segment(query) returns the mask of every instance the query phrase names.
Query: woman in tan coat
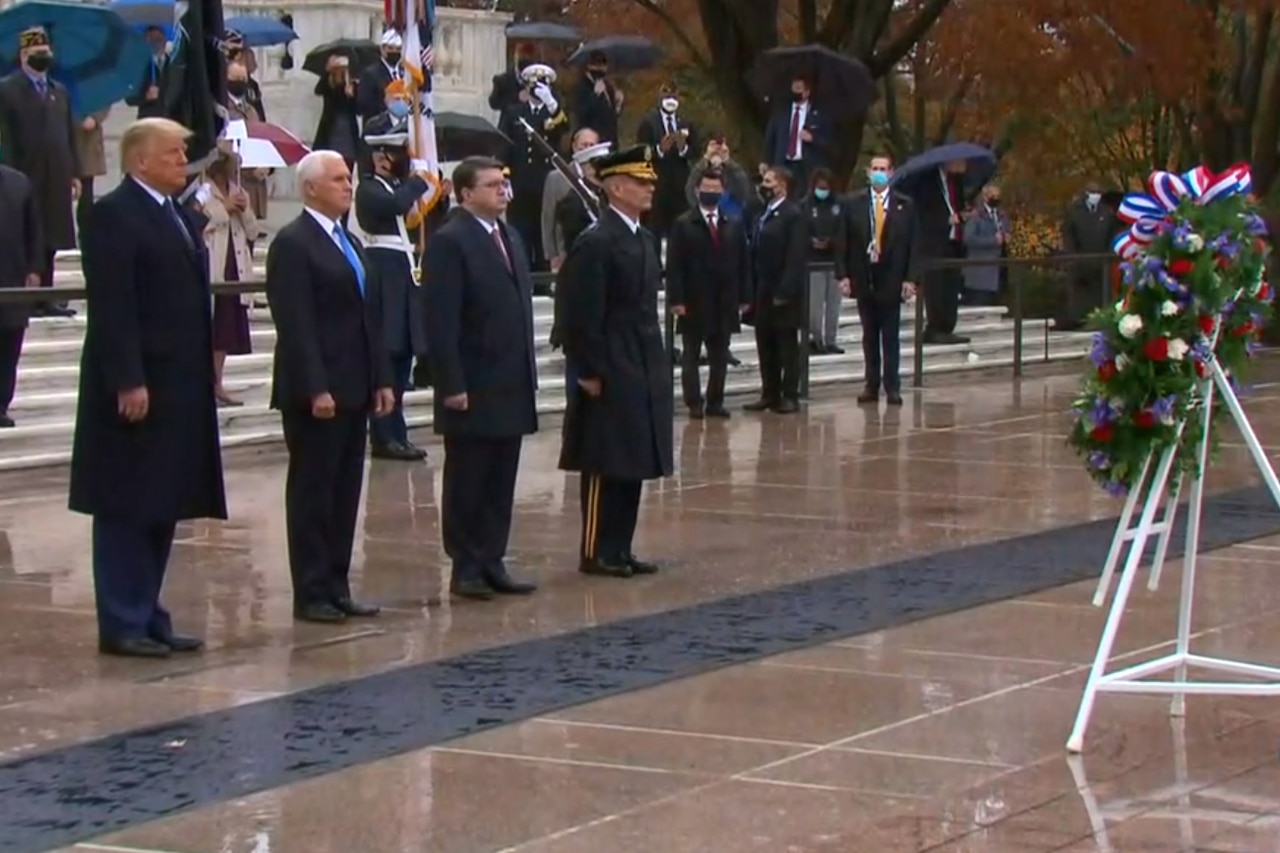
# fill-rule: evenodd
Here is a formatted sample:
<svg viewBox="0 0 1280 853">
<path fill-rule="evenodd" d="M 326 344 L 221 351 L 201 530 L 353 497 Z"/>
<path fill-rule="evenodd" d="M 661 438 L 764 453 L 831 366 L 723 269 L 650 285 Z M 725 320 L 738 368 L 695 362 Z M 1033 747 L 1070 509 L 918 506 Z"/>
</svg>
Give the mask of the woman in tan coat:
<svg viewBox="0 0 1280 853">
<path fill-rule="evenodd" d="M 74 138 L 80 170 L 80 193 L 77 200 L 75 212 L 77 232 L 82 233 L 86 216 L 95 199 L 94 186 L 94 179 L 107 173 L 103 128 L 110 107 L 91 114 L 79 120 L 74 129 Z"/>
<path fill-rule="evenodd" d="M 236 155 L 224 152 L 206 171 L 207 184 L 200 194 L 202 212 L 206 220 L 204 235 L 209 261 L 209 274 L 212 281 L 240 281 L 252 275 L 251 239 L 257 234 L 258 224 L 248 195 L 238 182 L 239 172 Z M 252 351 L 248 314 L 251 298 L 247 295 L 215 295 L 213 310 L 213 350 L 216 397 L 220 406 L 239 406 L 243 403 L 229 394 L 222 383 L 227 356 L 248 354 Z"/>
</svg>

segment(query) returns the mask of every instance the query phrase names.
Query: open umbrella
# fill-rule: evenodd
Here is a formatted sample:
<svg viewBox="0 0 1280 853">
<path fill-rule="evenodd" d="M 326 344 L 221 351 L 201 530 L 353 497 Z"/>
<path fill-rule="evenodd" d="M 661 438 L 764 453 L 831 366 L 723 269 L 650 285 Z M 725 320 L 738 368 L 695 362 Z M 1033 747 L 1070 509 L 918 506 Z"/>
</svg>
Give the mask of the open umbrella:
<svg viewBox="0 0 1280 853">
<path fill-rule="evenodd" d="M 241 167 L 246 169 L 263 168 L 281 168 L 296 165 L 311 149 L 291 132 L 274 124 L 261 122 L 245 122 L 242 130 L 235 121 L 228 126 L 226 135 L 239 155 Z"/>
<path fill-rule="evenodd" d="M 435 121 L 439 160 L 444 161 L 459 161 L 472 156 L 485 156 L 499 158 L 505 155 L 512 141 L 488 120 L 478 116 L 453 112 L 440 112 L 435 114 Z"/>
<path fill-rule="evenodd" d="M 602 53 L 607 60 L 611 70 L 620 72 L 644 70 L 655 66 L 662 57 L 662 50 L 650 40 L 642 36 L 619 36 L 603 37 L 583 44 L 567 59 L 566 64 L 573 67 L 585 66 L 591 54 Z"/>
<path fill-rule="evenodd" d="M 938 169 L 951 162 L 962 161 L 967 165 L 964 182 L 967 194 L 980 187 L 990 179 L 996 168 L 996 156 L 991 150 L 973 143 L 959 142 L 938 146 L 911 158 L 895 170 L 893 185 L 901 188 L 908 192 L 911 185 L 922 178 L 937 174 Z"/>
<path fill-rule="evenodd" d="M 876 91 L 870 72 L 861 61 L 821 45 L 807 45 L 773 48 L 760 55 L 748 78 L 761 95 L 777 101 L 789 96 L 791 84 L 795 79 L 805 79 L 810 83 L 813 101 L 832 116 L 840 118 L 864 116 L 875 97 Z"/>
<path fill-rule="evenodd" d="M 104 7 L 78 3 L 37 1 L 17 3 L 0 13 L 0 45 L 17 46 L 20 32 L 39 25 L 48 32 L 55 58 L 55 78 L 65 82 L 75 93 L 75 105 L 81 115 L 104 109 L 132 92 L 151 57 L 150 49 L 141 35 L 122 20 L 120 16 Z"/>
<path fill-rule="evenodd" d="M 245 47 L 264 47 L 287 44 L 298 39 L 297 33 L 291 28 L 275 18 L 258 15 L 241 15 L 226 19 L 225 23 L 228 30 L 239 34 Z"/>
<path fill-rule="evenodd" d="M 353 77 L 378 59 L 380 52 L 379 46 L 369 39 L 341 38 L 313 48 L 306 56 L 303 63 L 303 69 L 318 76 L 327 75 L 326 65 L 331 56 L 343 56 L 349 59 Z"/>
<path fill-rule="evenodd" d="M 542 42 L 555 42 L 576 43 L 581 41 L 581 33 L 576 28 L 562 24 L 546 22 L 509 23 L 505 29 L 506 38 L 513 41 Z"/>
<path fill-rule="evenodd" d="M 154 27 L 159 28 L 165 32 L 167 38 L 172 38 L 176 17 L 176 7 L 173 0 L 114 0 L 106 6 L 118 15 L 127 23 L 141 30 Z"/>
</svg>

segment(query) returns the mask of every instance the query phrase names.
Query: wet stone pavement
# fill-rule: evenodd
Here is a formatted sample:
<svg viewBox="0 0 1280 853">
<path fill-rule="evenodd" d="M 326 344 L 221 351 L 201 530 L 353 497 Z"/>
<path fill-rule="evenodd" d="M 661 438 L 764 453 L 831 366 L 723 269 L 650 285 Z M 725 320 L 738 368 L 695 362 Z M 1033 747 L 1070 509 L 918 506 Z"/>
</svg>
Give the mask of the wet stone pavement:
<svg viewBox="0 0 1280 853">
<path fill-rule="evenodd" d="M 931 386 L 900 410 L 862 410 L 836 395 L 818 398 L 800 418 L 736 416 L 730 423 L 677 421 L 678 476 L 646 491 L 639 550 L 667 565 L 659 577 L 618 581 L 584 578 L 575 572 L 577 481 L 556 471 L 557 424 L 526 444 L 511 565 L 542 585 L 531 599 L 453 606 L 440 592 L 448 574 L 438 537 L 438 451 L 428 465 L 371 464 L 354 570 L 359 592 L 389 607 L 381 619 L 335 627 L 293 625 L 283 538 L 281 457 L 237 454 L 227 474 L 233 521 L 184 527 L 165 594 L 179 628 L 208 638 L 203 656 L 150 663 L 97 657 L 86 520 L 66 513 L 60 475 L 6 475 L 0 518 L 0 853 L 114 851 L 142 853 L 697 852 L 1271 851 L 1280 849 L 1280 703 L 1273 699 L 1191 698 L 1186 720 L 1171 720 L 1163 698 L 1103 696 L 1082 759 L 1068 761 L 1063 749 L 1105 613 L 1088 604 L 1119 504 L 1092 487 L 1062 442 L 1073 377 Z M 1231 432 L 1210 477 L 1196 650 L 1280 663 L 1280 585 L 1274 584 L 1280 522 Z M 1135 658 L 1164 650 L 1173 632 L 1179 569 L 1171 563 L 1157 592 L 1138 592 L 1117 647 Z M 1246 405 L 1269 450 L 1280 444 L 1280 363 L 1265 363 Z"/>
</svg>

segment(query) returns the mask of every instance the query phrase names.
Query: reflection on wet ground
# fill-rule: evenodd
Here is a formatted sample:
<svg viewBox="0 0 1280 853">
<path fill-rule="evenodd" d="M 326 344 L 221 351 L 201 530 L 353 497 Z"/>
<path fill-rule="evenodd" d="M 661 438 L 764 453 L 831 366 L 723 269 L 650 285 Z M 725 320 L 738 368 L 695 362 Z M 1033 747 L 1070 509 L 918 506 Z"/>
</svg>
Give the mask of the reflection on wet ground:
<svg viewBox="0 0 1280 853">
<path fill-rule="evenodd" d="M 932 388 L 900 412 L 864 412 L 839 399 L 816 401 L 805 416 L 677 425 L 680 475 L 647 493 L 642 535 L 645 553 L 670 562 L 663 576 L 624 583 L 587 581 L 573 572 L 577 483 L 554 471 L 554 430 L 527 445 L 513 561 L 544 585 L 532 601 L 437 607 L 442 577 L 432 467 L 372 467 L 358 563 L 363 596 L 393 604 L 389 616 L 365 628 L 293 627 L 283 553 L 279 461 L 259 460 L 230 474 L 233 523 L 191 526 L 178 550 L 167 599 L 184 629 L 204 631 L 213 648 L 202 660 L 149 665 L 95 657 L 84 523 L 63 513 L 58 491 L 35 489 L 0 506 L 11 555 L 0 555 L 0 630 L 7 660 L 0 674 L 0 786 L 21 782 L 0 796 L 0 851 L 39 850 L 127 827 L 73 849 L 216 853 L 359 851 L 1113 850 L 1275 849 L 1277 712 L 1267 700 L 1194 700 L 1185 725 L 1171 729 L 1165 701 L 1144 697 L 1104 697 L 1082 763 L 1069 765 L 1061 751 L 1102 619 L 1079 583 L 1029 594 L 1095 572 L 1107 539 L 1116 504 L 1090 487 L 1060 440 L 1072 380 Z M 1207 651 L 1275 658 L 1277 594 L 1263 573 L 1278 546 L 1265 538 L 1211 555 L 1195 627 Z M 1134 654 L 1170 637 L 1177 573 L 1169 570 L 1161 589 L 1138 600 L 1119 647 Z M 1222 496 L 1207 532 L 1218 546 L 1280 529 L 1254 491 Z M 1244 453 L 1229 440 L 1210 485 L 1236 491 L 1253 482 Z M 1264 441 L 1280 410 L 1264 386 L 1247 402 Z M 28 821 L 54 819 L 43 844 Z M 166 732 L 135 730 L 196 715 Z M 511 723 L 425 748 L 485 725 Z"/>
</svg>

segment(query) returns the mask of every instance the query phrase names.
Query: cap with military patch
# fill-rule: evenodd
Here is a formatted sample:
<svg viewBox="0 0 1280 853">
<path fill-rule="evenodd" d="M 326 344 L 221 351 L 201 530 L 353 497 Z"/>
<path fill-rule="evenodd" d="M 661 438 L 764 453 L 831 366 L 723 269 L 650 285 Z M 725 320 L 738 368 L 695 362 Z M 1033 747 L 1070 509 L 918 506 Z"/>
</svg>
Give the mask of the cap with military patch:
<svg viewBox="0 0 1280 853">
<path fill-rule="evenodd" d="M 654 167 L 652 146 L 638 145 L 606 155 L 594 161 L 597 178 L 603 180 L 611 177 L 624 176 L 644 181 L 658 181 Z"/>
<path fill-rule="evenodd" d="M 42 26 L 33 26 L 22 31 L 19 37 L 19 45 L 20 49 L 25 49 L 35 47 L 50 46 L 51 44 L 47 31 Z"/>
</svg>

